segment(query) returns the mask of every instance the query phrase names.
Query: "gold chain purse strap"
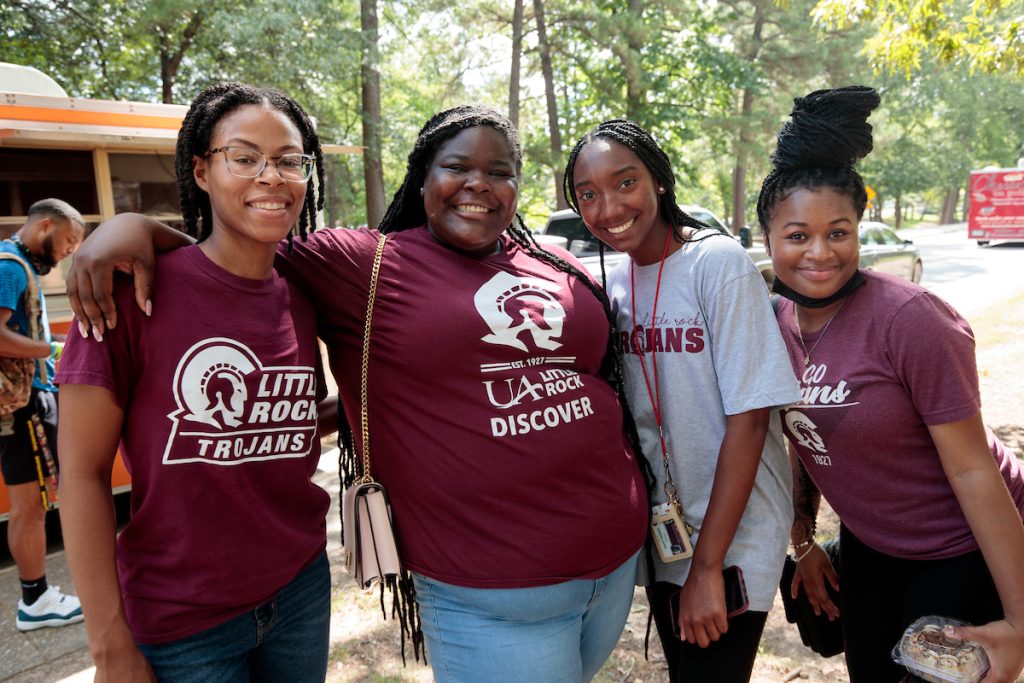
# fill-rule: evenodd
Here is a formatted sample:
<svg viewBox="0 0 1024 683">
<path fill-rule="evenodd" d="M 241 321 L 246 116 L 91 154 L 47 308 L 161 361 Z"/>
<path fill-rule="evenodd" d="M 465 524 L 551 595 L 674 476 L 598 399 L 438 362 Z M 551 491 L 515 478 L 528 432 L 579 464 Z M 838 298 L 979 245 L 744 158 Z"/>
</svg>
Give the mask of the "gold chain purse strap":
<svg viewBox="0 0 1024 683">
<path fill-rule="evenodd" d="M 360 413 L 362 448 L 363 453 L 362 462 L 362 476 L 354 484 L 367 483 L 373 481 L 370 463 L 370 441 L 368 423 L 368 404 L 367 380 L 371 330 L 371 323 L 381 262 L 385 245 L 387 238 L 387 234 L 381 234 L 379 239 L 374 258 L 365 317 L 364 336 L 361 363 L 361 374 Z"/>
</svg>

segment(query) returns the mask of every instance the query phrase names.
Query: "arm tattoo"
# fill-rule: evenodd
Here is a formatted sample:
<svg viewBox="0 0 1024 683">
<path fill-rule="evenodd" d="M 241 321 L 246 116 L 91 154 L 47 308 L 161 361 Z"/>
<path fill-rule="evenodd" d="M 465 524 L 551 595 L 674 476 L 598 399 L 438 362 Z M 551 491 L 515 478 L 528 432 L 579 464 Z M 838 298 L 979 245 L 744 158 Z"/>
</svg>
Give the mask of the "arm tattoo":
<svg viewBox="0 0 1024 683">
<path fill-rule="evenodd" d="M 791 531 L 791 543 L 796 544 L 813 538 L 816 530 L 816 519 L 821 497 L 820 493 L 797 457 L 791 450 L 791 456 L 794 485 L 793 499 L 794 511 L 794 519 Z"/>
</svg>

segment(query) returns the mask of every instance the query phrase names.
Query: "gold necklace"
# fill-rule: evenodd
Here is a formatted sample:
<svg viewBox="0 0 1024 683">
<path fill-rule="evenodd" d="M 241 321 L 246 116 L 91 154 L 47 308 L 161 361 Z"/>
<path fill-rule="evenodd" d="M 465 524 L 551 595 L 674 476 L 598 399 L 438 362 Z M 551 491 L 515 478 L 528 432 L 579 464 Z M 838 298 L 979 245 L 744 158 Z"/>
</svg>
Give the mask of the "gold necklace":
<svg viewBox="0 0 1024 683">
<path fill-rule="evenodd" d="M 804 365 L 809 366 L 810 356 L 824 337 L 831 323 L 837 316 L 845 304 L 846 300 L 844 299 L 836 310 L 821 329 L 821 332 L 809 351 L 804 342 L 799 321 L 798 308 L 794 303 L 794 315 L 798 337 L 799 341 L 804 353 Z"/>
</svg>

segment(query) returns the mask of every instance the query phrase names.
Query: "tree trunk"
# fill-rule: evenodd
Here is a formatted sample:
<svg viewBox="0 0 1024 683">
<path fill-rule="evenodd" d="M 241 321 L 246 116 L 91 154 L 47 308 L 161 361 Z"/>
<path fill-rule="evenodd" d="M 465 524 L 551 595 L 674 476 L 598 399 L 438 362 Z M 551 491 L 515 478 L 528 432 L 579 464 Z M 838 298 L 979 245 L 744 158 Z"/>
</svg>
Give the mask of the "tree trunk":
<svg viewBox="0 0 1024 683">
<path fill-rule="evenodd" d="M 160 52 L 161 80 L 162 98 L 162 102 L 166 104 L 173 104 L 173 87 L 176 75 L 175 71 L 168 54 L 165 50 L 163 45 L 161 45 Z"/>
<path fill-rule="evenodd" d="M 381 115 L 380 110 L 380 85 L 378 39 L 378 21 L 376 0 L 360 0 L 361 28 L 364 43 L 361 67 L 362 115 L 363 143 L 365 148 L 363 158 L 366 199 L 367 225 L 371 227 L 377 227 L 382 219 L 386 209 L 382 165 L 382 146 L 380 136 Z"/>
<path fill-rule="evenodd" d="M 624 36 L 627 49 L 625 55 L 619 56 L 622 61 L 626 83 L 626 102 L 627 118 L 643 124 L 643 114 L 645 109 L 646 91 L 641 60 L 642 51 L 645 46 L 643 38 L 637 32 L 642 25 L 644 9 L 644 0 L 628 0 L 628 15 L 633 22 Z"/>
<path fill-rule="evenodd" d="M 739 137 L 735 149 L 736 162 L 733 172 L 733 214 L 732 229 L 734 234 L 739 234 L 739 228 L 746 224 L 745 214 L 747 155 L 753 140 L 750 118 L 753 108 L 754 92 L 753 88 L 745 88 L 742 96 Z M 745 56 L 746 60 L 751 63 L 755 62 L 764 42 L 762 35 L 766 19 L 763 3 L 755 3 L 753 34 L 750 47 Z"/>
<path fill-rule="evenodd" d="M 518 130 L 520 105 L 519 101 L 520 79 L 520 64 L 522 48 L 524 0 L 515 0 L 513 18 L 512 60 L 509 87 L 509 120 Z"/>
<path fill-rule="evenodd" d="M 325 155 L 324 162 L 324 177 L 329 179 L 320 190 L 324 197 L 324 227 L 331 228 L 340 223 L 340 215 L 339 211 L 340 205 L 337 189 L 337 182 L 331 182 L 335 177 L 335 164 L 329 156 Z"/>
<path fill-rule="evenodd" d="M 895 205 L 894 228 L 899 229 L 901 225 L 902 219 L 902 207 L 901 198 L 898 194 L 895 198 Z"/>
<path fill-rule="evenodd" d="M 173 31 L 161 27 L 157 28 L 161 78 L 162 102 L 168 104 L 173 103 L 173 89 L 182 59 L 194 41 L 206 17 L 204 10 L 197 10 L 191 16 L 188 23 L 182 33 L 181 39 L 175 45 L 171 45 Z"/>
<path fill-rule="evenodd" d="M 965 182 L 962 206 L 962 220 L 966 222 L 968 220 L 969 212 L 970 186 L 970 178 L 969 175 Z"/>
<path fill-rule="evenodd" d="M 745 177 L 746 171 L 745 152 L 737 152 L 737 162 L 733 170 L 732 182 L 733 200 L 733 215 L 732 228 L 734 236 L 739 234 L 739 228 L 745 226 Z"/>
<path fill-rule="evenodd" d="M 538 49 L 540 56 L 545 88 L 550 139 L 550 146 L 554 176 L 556 203 L 558 209 L 568 208 L 563 191 L 562 149 L 557 110 L 557 101 L 555 95 L 553 71 L 549 46 L 547 40 L 543 0 L 533 0 L 538 33 Z"/>
<path fill-rule="evenodd" d="M 940 225 L 947 225 L 955 222 L 955 214 L 959 196 L 959 187 L 953 187 L 948 189 L 944 198 L 940 215 L 939 220 Z"/>
</svg>

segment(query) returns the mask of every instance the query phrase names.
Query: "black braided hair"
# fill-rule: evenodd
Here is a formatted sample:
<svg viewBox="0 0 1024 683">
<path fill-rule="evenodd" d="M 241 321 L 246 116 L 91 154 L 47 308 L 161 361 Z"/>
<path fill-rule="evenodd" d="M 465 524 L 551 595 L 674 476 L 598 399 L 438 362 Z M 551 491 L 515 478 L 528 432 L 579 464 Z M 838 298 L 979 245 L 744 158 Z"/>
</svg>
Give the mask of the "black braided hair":
<svg viewBox="0 0 1024 683">
<path fill-rule="evenodd" d="M 635 122 L 624 119 L 611 119 L 600 124 L 577 141 L 568 158 L 563 179 L 563 193 L 568 203 L 576 212 L 580 213 L 574 183 L 575 166 L 583 147 L 597 139 L 603 138 L 613 141 L 629 149 L 643 162 L 659 187 L 665 190 L 658 196 L 658 210 L 660 215 L 672 228 L 673 238 L 680 242 L 686 241 L 682 232 L 683 228 L 703 229 L 709 227 L 688 214 L 678 205 L 675 193 L 675 177 L 669 158 L 648 131 Z M 605 245 L 599 241 L 599 252 L 603 285 L 607 285 L 604 259 Z"/>
<path fill-rule="evenodd" d="M 460 105 L 434 114 L 422 127 L 408 157 L 406 174 L 401 185 L 395 194 L 379 226 L 381 233 L 395 232 L 417 227 L 426 224 L 426 214 L 420 189 L 424 186 L 428 169 L 442 144 L 467 129 L 480 126 L 490 127 L 504 135 L 512 152 L 517 173 L 521 169 L 522 155 L 517 131 L 508 119 L 492 108 L 480 105 Z"/>
<path fill-rule="evenodd" d="M 323 208 L 324 198 L 315 188 L 323 186 L 323 157 L 319 139 L 311 120 L 299 104 L 280 91 L 272 88 L 261 88 L 240 83 L 228 82 L 208 87 L 194 99 L 179 131 L 176 150 L 175 165 L 182 213 L 187 233 L 201 241 L 212 233 L 212 210 L 208 194 L 195 183 L 192 167 L 192 158 L 206 156 L 214 129 L 221 119 L 243 105 L 257 105 L 282 112 L 294 123 L 301 135 L 304 152 L 314 156 L 318 183 L 307 182 L 304 205 L 295 231 L 303 238 L 316 228 L 316 214 Z"/>
<path fill-rule="evenodd" d="M 517 171 L 521 168 L 522 154 L 516 127 L 503 115 L 490 107 L 478 105 L 460 105 L 433 115 L 421 129 L 408 160 L 406 176 L 380 224 L 380 232 L 395 232 L 423 225 L 427 221 L 423 200 L 419 192 L 425 181 L 427 171 L 441 145 L 464 130 L 479 126 L 489 126 L 505 136 L 511 150 Z M 609 379 L 618 394 L 624 411 L 627 429 L 634 446 L 639 445 L 634 424 L 625 402 L 621 352 L 617 343 L 614 315 L 604 289 L 572 263 L 557 255 L 542 248 L 536 241 L 519 213 L 507 230 L 508 237 L 535 258 L 577 278 L 589 289 L 602 305 L 608 322 L 608 336 L 602 374 Z"/>
<path fill-rule="evenodd" d="M 698 241 L 723 234 L 715 230 L 700 237 L 684 236 L 684 228 L 699 230 L 710 227 L 685 212 L 678 204 L 675 193 L 676 180 L 669 157 L 648 131 L 635 122 L 625 119 L 611 119 L 600 124 L 577 141 L 570 153 L 563 178 L 563 193 L 567 202 L 576 212 L 580 214 L 574 181 L 575 167 L 579 156 L 586 145 L 600 138 L 610 140 L 627 148 L 645 165 L 659 188 L 665 190 L 658 195 L 658 212 L 671 228 L 673 239 L 679 242 Z M 649 493 L 653 496 L 656 480 L 651 464 L 643 455 L 638 436 L 634 437 L 634 447 L 646 481 Z M 636 430 L 623 387 L 620 383 L 620 401 L 629 420 L 629 426 L 634 436 Z M 599 251 L 602 285 L 607 288 L 606 270 L 604 258 L 606 247 L 599 239 Z M 617 371 L 621 376 L 623 359 L 621 346 L 616 341 L 614 350 L 616 355 Z M 649 574 L 654 575 L 653 549 L 648 547 L 645 555 Z M 648 621 L 647 633 L 645 640 L 645 657 L 647 653 L 652 617 Z M 610 317 L 611 326 L 615 337 L 616 319 Z"/>
<path fill-rule="evenodd" d="M 864 181 L 854 166 L 873 149 L 872 128 L 866 119 L 880 105 L 880 97 L 875 89 L 864 86 L 851 86 L 832 90 L 820 90 L 795 99 L 790 121 L 784 124 L 777 135 L 778 145 L 771 157 L 773 168 L 762 184 L 757 205 L 758 219 L 763 232 L 767 235 L 775 207 L 796 188 L 814 189 L 829 187 L 851 198 L 859 218 L 863 216 L 868 200 Z"/>
<path fill-rule="evenodd" d="M 509 145 L 517 171 L 521 168 L 522 155 L 517 130 L 505 116 L 490 107 L 471 104 L 456 106 L 433 115 L 421 129 L 409 155 L 405 178 L 392 200 L 378 228 L 383 233 L 397 232 L 424 225 L 427 219 L 420 188 L 424 186 L 427 172 L 440 146 L 464 130 L 479 126 L 491 127 L 504 135 Z M 617 392 L 624 415 L 625 429 L 643 468 L 647 460 L 642 457 L 635 425 L 625 399 L 621 352 L 617 340 L 614 315 L 604 289 L 574 264 L 540 246 L 517 212 L 515 221 L 507 229 L 508 237 L 533 257 L 575 277 L 586 286 L 602 305 L 608 324 L 606 351 L 601 371 Z M 342 451 L 343 479 L 351 483 L 356 462 L 350 426 L 342 423 L 343 416 L 339 410 L 339 446 Z"/>
<path fill-rule="evenodd" d="M 482 105 L 460 105 L 435 114 L 423 125 L 408 157 L 406 175 L 386 211 L 378 228 L 381 233 L 399 232 L 426 224 L 426 214 L 420 189 L 424 186 L 427 172 L 440 146 L 464 130 L 478 126 L 488 126 L 500 132 L 506 137 L 513 154 L 517 173 L 521 165 L 521 154 L 517 132 L 508 119 L 493 109 Z M 338 429 L 342 485 L 347 488 L 358 478 L 359 464 L 352 429 L 343 410 L 338 410 Z"/>
</svg>

